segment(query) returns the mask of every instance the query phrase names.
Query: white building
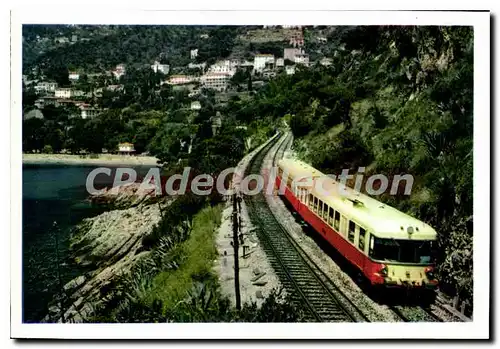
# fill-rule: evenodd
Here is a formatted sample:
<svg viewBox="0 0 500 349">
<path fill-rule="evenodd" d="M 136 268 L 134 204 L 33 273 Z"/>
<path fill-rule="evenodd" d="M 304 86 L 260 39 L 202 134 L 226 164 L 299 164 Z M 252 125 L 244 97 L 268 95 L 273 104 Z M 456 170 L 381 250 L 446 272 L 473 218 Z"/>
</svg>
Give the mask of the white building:
<svg viewBox="0 0 500 349">
<path fill-rule="evenodd" d="M 70 88 L 58 88 L 54 90 L 55 94 L 55 97 L 58 98 L 66 98 L 68 99 L 72 97 L 72 89 Z"/>
<path fill-rule="evenodd" d="M 283 67 L 284 65 L 284 58 L 277 58 L 276 61 L 276 67 Z"/>
<path fill-rule="evenodd" d="M 262 74 L 263 77 L 268 78 L 272 78 L 276 76 L 276 72 L 274 71 L 264 71 Z"/>
<path fill-rule="evenodd" d="M 285 70 L 287 75 L 293 75 L 295 72 L 295 66 L 285 66 Z"/>
<path fill-rule="evenodd" d="M 125 66 L 124 64 L 120 64 L 115 67 L 115 68 L 112 72 L 114 76 L 118 79 L 125 74 L 126 70 Z"/>
<path fill-rule="evenodd" d="M 37 93 L 44 92 L 55 92 L 56 89 L 58 85 L 56 82 L 40 82 L 35 86 L 35 90 Z"/>
<path fill-rule="evenodd" d="M 295 54 L 294 62 L 297 64 L 302 64 L 308 66 L 309 64 L 309 55 L 304 53 L 296 55 Z"/>
<path fill-rule="evenodd" d="M 119 143 L 118 148 L 118 152 L 121 154 L 126 154 L 130 155 L 130 154 L 135 152 L 134 144 L 126 142 L 122 143 Z"/>
<path fill-rule="evenodd" d="M 321 59 L 320 64 L 324 66 L 329 66 L 333 64 L 333 62 L 331 58 L 329 58 L 325 57 Z"/>
<path fill-rule="evenodd" d="M 301 48 L 285 48 L 283 57 L 285 60 L 287 59 L 291 61 L 294 61 L 296 55 L 304 53 Z"/>
<path fill-rule="evenodd" d="M 202 76 L 200 80 L 203 87 L 221 92 L 226 90 L 230 79 L 232 75 L 228 73 L 219 73 L 211 72 Z"/>
<path fill-rule="evenodd" d="M 253 67 L 254 71 L 261 71 L 265 69 L 267 64 L 273 64 L 274 66 L 275 60 L 274 55 L 270 54 L 256 54 L 254 58 L 254 62 Z"/>
<path fill-rule="evenodd" d="M 205 67 L 206 67 L 206 63 L 204 62 L 202 63 L 197 64 L 195 63 L 189 63 L 188 66 L 189 69 L 199 69 L 203 71 L 204 71 Z"/>
<path fill-rule="evenodd" d="M 190 52 L 190 57 L 191 59 L 195 59 L 198 55 L 198 49 L 192 49 Z"/>
<path fill-rule="evenodd" d="M 93 118 L 99 114 L 99 110 L 95 108 L 90 106 L 90 104 L 84 103 L 77 103 L 75 104 L 80 110 L 80 115 L 82 119 Z"/>
<path fill-rule="evenodd" d="M 192 82 L 196 80 L 196 78 L 192 76 L 184 75 L 173 75 L 165 82 L 168 84 L 172 85 L 176 85 L 187 84 Z"/>
<path fill-rule="evenodd" d="M 240 63 L 236 60 L 222 60 L 224 61 L 219 61 L 209 67 L 208 72 L 219 73 L 227 73 L 233 75 L 236 71 L 239 64 Z"/>
<path fill-rule="evenodd" d="M 84 95 L 85 94 L 83 91 L 79 90 L 75 90 L 71 88 L 56 88 L 54 92 L 56 98 L 60 98 L 67 99 L 74 97 L 79 97 Z"/>
<path fill-rule="evenodd" d="M 78 72 L 72 71 L 71 70 L 68 74 L 68 79 L 71 81 L 78 81 L 80 76 Z"/>
<path fill-rule="evenodd" d="M 194 101 L 192 102 L 191 103 L 191 110 L 200 110 L 201 108 L 201 103 L 198 101 Z"/>
<path fill-rule="evenodd" d="M 159 62 L 155 61 L 153 65 L 151 65 L 151 68 L 155 73 L 160 72 L 164 74 L 168 74 L 170 66 L 166 64 L 160 64 Z"/>
</svg>

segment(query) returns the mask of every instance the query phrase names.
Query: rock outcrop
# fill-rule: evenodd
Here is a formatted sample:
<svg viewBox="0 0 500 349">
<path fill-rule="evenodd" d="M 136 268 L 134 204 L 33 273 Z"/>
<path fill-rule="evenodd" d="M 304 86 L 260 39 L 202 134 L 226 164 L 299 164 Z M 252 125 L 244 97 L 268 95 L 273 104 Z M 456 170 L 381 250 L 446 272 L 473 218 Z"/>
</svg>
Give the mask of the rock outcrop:
<svg viewBox="0 0 500 349">
<path fill-rule="evenodd" d="M 115 208 L 123 208 L 136 206 L 142 204 L 147 204 L 155 202 L 160 198 L 155 195 L 155 189 L 139 190 L 142 183 L 132 183 L 125 185 L 119 186 L 115 188 L 105 188 L 103 193 L 89 197 L 89 199 L 93 204 L 106 205 Z"/>
<path fill-rule="evenodd" d="M 142 238 L 149 233 L 160 220 L 160 204 L 163 208 L 168 204 L 164 198 L 161 203 L 156 203 L 147 205 L 143 204 L 131 208 L 106 212 L 96 217 L 85 219 L 76 228 L 72 237 L 71 250 L 76 262 L 93 270 L 74 278 L 64 286 L 64 295 L 55 298 L 53 304 L 49 309 L 49 313 L 42 322 L 81 322 L 91 314 L 95 304 L 101 300 L 106 288 L 115 280 L 122 275 L 126 275 L 137 262 L 148 255 L 149 251 L 142 251 Z M 64 320 L 61 313 L 61 297 L 63 298 Z"/>
</svg>

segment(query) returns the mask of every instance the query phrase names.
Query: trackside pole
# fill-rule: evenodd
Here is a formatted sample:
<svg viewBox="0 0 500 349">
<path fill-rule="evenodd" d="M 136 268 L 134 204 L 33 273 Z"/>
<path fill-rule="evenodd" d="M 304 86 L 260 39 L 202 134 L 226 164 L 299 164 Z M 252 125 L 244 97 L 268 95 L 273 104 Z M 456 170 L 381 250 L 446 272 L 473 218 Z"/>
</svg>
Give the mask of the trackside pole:
<svg viewBox="0 0 500 349">
<path fill-rule="evenodd" d="M 233 237 L 234 259 L 234 268 L 235 290 L 236 308 L 241 311 L 241 301 L 239 279 L 239 259 L 238 255 L 239 245 L 239 240 L 238 233 L 239 229 L 238 210 L 238 202 L 236 193 L 233 193 L 232 197 L 233 207 Z"/>
</svg>

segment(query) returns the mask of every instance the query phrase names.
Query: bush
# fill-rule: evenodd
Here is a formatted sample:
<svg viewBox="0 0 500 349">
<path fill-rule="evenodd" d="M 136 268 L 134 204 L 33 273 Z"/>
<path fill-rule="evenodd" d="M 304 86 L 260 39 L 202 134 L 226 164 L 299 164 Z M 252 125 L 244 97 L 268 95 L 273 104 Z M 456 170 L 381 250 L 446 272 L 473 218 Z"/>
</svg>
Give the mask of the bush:
<svg viewBox="0 0 500 349">
<path fill-rule="evenodd" d="M 51 145 L 44 145 L 43 150 L 42 148 L 42 153 L 48 154 L 52 154 L 53 153 L 53 149 Z"/>
</svg>

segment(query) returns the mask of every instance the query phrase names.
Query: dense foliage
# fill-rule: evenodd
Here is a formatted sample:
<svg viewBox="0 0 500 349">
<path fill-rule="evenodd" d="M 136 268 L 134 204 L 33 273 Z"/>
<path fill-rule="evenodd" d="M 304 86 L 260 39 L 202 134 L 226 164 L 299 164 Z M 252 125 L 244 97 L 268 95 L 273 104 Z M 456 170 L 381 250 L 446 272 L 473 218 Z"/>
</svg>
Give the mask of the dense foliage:
<svg viewBox="0 0 500 349">
<path fill-rule="evenodd" d="M 296 138 L 295 148 L 304 159 L 327 173 L 338 173 L 345 168 L 356 171 L 361 166 L 366 167 L 365 175 L 381 173 L 391 177 L 397 174 L 410 173 L 416 178 L 411 195 L 383 195 L 378 198 L 413 215 L 435 227 L 439 233 L 438 259 L 439 273 L 443 289 L 469 300 L 472 294 L 472 193 L 473 77 L 473 33 L 470 27 L 358 27 L 344 28 L 335 33 L 334 45 L 329 46 L 333 64 L 328 68 L 320 66 L 307 70 L 298 70 L 294 76 L 280 76 L 267 85 L 251 102 L 243 102 L 237 105 L 236 117 L 247 122 L 256 116 L 273 120 L 285 115 Z"/>
<path fill-rule="evenodd" d="M 25 40 L 23 47 L 23 60 L 24 72 L 28 73 L 32 67 L 36 67 L 44 73 L 47 78 L 62 82 L 61 77 L 67 75 L 68 65 L 88 72 L 99 72 L 111 69 L 118 64 L 125 64 L 133 66 L 150 65 L 156 59 L 163 63 L 179 66 L 186 66 L 190 61 L 190 49 L 198 49 L 198 56 L 196 60 L 200 62 L 211 61 L 228 56 L 231 52 L 234 45 L 234 40 L 241 31 L 243 27 L 231 26 L 158 26 L 132 25 L 95 27 L 89 31 L 87 27 L 50 26 L 24 25 L 23 30 L 23 36 Z M 56 39 L 58 35 L 68 36 L 71 34 L 78 35 L 77 41 L 70 45 L 56 45 L 51 41 L 44 43 L 36 39 L 37 35 L 45 38 L 48 34 L 52 38 Z"/>
</svg>

